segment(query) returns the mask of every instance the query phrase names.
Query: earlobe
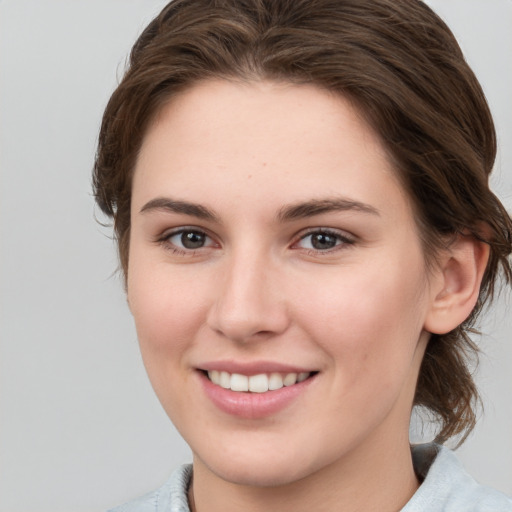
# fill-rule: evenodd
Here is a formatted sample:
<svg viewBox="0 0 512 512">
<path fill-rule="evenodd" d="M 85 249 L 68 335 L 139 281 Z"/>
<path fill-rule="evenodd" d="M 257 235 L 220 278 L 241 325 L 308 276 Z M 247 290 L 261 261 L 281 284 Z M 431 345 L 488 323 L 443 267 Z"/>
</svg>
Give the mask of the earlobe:
<svg viewBox="0 0 512 512">
<path fill-rule="evenodd" d="M 432 289 L 432 299 L 431 306 L 425 321 L 424 330 L 434 334 L 444 334 L 449 332 L 465 321 L 472 311 L 478 299 L 481 284 L 489 256 L 489 245 L 469 235 L 459 235 L 442 257 L 438 271 L 438 279 Z"/>
</svg>

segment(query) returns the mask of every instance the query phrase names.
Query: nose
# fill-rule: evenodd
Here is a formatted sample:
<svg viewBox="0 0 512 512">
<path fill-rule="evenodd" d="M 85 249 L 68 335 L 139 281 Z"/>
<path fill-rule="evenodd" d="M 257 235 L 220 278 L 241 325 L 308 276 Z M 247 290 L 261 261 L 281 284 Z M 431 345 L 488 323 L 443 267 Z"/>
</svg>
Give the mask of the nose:
<svg viewBox="0 0 512 512">
<path fill-rule="evenodd" d="M 207 321 L 209 327 L 219 334 L 236 342 L 246 342 L 271 338 L 282 333 L 287 329 L 290 322 L 285 295 L 281 286 L 281 280 L 282 274 L 276 266 L 271 264 L 270 259 L 264 255 L 257 255 L 244 253 L 223 262 L 223 268 L 219 270 L 218 281 L 219 285 L 215 292 L 215 296 L 209 311 Z"/>
</svg>

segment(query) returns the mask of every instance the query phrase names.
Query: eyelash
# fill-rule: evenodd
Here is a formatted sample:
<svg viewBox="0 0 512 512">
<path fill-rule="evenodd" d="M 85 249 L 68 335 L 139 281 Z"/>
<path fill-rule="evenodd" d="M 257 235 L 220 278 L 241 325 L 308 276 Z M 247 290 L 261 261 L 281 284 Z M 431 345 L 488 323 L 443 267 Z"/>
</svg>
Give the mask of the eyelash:
<svg viewBox="0 0 512 512">
<path fill-rule="evenodd" d="M 202 249 L 209 247 L 214 244 L 203 246 L 196 249 L 182 248 L 178 246 L 170 241 L 173 237 L 187 233 L 192 234 L 196 234 L 204 237 L 213 241 L 213 240 L 203 229 L 192 227 L 182 227 L 178 229 L 170 232 L 167 232 L 157 240 L 165 249 L 170 251 L 175 254 L 186 256 L 192 256 Z"/>
<path fill-rule="evenodd" d="M 296 247 L 301 242 L 314 235 L 320 235 L 328 237 L 332 237 L 336 239 L 336 243 L 333 247 L 324 249 L 308 248 L 302 248 L 309 255 L 327 255 L 345 248 L 355 243 L 355 238 L 347 234 L 347 233 L 325 228 L 314 228 L 300 235 L 297 241 L 292 244 L 292 248 Z M 192 227 L 183 227 L 176 230 L 166 233 L 156 241 L 172 253 L 184 256 L 194 256 L 197 252 L 209 247 L 216 246 L 215 242 L 210 244 L 199 247 L 197 249 L 185 248 L 180 247 L 170 241 L 174 237 L 188 233 L 203 236 L 213 242 L 213 239 L 203 229 Z"/>
<path fill-rule="evenodd" d="M 336 243 L 332 248 L 328 248 L 324 250 L 312 248 L 304 248 L 307 254 L 314 255 L 328 255 L 334 252 L 345 249 L 355 243 L 355 238 L 344 232 L 325 228 L 314 228 L 301 235 L 297 242 L 293 244 L 295 246 L 301 242 L 314 235 L 320 235 L 336 238 Z"/>
</svg>

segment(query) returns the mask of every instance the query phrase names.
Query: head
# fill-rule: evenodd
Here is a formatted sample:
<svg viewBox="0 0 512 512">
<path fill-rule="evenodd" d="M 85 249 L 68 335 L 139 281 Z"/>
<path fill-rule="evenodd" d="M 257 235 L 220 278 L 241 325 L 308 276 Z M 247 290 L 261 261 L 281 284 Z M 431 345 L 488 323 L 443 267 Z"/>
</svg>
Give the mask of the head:
<svg viewBox="0 0 512 512">
<path fill-rule="evenodd" d="M 432 332 L 420 368 L 413 404 L 430 410 L 440 421 L 439 440 L 460 434 L 467 435 L 475 423 L 475 406 L 478 396 L 468 363 L 477 350 L 469 335 L 482 308 L 492 298 L 500 270 L 510 283 L 512 272 L 508 258 L 512 250 L 512 220 L 488 186 L 488 179 L 495 159 L 496 141 L 492 119 L 483 93 L 449 28 L 420 0 L 219 0 L 174 0 L 152 21 L 133 47 L 127 72 L 108 103 L 102 123 L 94 174 L 94 186 L 98 205 L 113 218 L 122 269 L 126 278 L 130 273 L 129 257 L 133 177 L 145 137 L 171 102 L 201 84 L 223 81 L 242 84 L 269 83 L 313 87 L 346 100 L 376 134 L 411 205 L 427 269 L 435 269 L 444 250 L 462 237 L 483 241 L 490 251 L 475 307 L 459 325 L 448 331 Z"/>
</svg>

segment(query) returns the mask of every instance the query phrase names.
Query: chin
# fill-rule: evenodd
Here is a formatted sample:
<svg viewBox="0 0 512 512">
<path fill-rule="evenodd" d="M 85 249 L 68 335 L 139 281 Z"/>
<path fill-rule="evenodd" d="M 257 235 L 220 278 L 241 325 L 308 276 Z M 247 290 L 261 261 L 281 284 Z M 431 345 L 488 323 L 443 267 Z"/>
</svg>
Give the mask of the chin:
<svg viewBox="0 0 512 512">
<path fill-rule="evenodd" d="M 233 484 L 252 487 L 279 487 L 288 485 L 304 478 L 311 473 L 307 470 L 297 471 L 297 468 L 293 468 L 288 464 L 276 464 L 268 461 L 260 466 L 246 465 L 242 467 L 233 465 L 226 461 L 208 468 L 220 478 Z"/>
<path fill-rule="evenodd" d="M 201 454 L 194 453 L 194 465 L 198 462 L 218 477 L 227 482 L 238 485 L 254 487 L 277 487 L 289 485 L 313 474 L 323 466 L 320 460 L 307 460 L 299 455 L 296 450 L 289 449 L 288 451 L 278 450 L 274 448 L 257 448 L 251 451 L 247 450 L 238 450 L 233 446 L 231 449 L 222 449 L 217 453 L 207 453 L 205 457 L 201 457 Z M 286 445 L 286 439 L 282 442 Z"/>
</svg>

